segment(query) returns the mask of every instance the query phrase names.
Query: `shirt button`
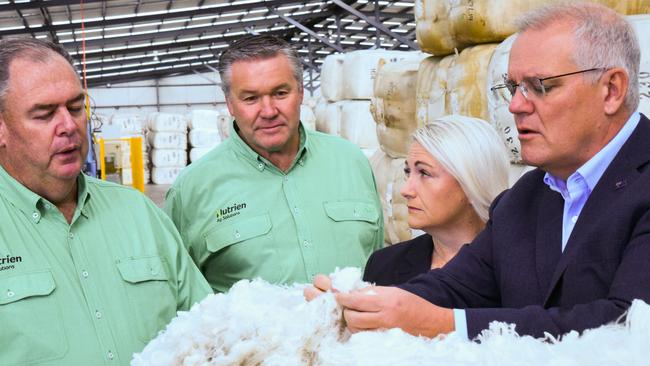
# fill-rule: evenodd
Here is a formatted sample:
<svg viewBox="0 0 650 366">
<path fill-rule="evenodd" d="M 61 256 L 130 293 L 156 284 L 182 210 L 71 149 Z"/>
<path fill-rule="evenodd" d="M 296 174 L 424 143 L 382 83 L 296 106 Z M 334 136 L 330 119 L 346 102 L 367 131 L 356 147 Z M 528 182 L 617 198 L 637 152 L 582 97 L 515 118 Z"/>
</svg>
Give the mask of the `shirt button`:
<svg viewBox="0 0 650 366">
<path fill-rule="evenodd" d="M 571 219 L 572 222 L 575 223 L 577 222 L 578 216 L 576 215 L 575 217 L 574 215 Z"/>
<path fill-rule="evenodd" d="M 34 220 L 35 219 L 38 219 L 40 216 L 41 215 L 37 212 L 33 212 L 32 216 Z"/>
<path fill-rule="evenodd" d="M 264 166 L 264 164 L 260 163 L 258 165 L 259 170 L 260 168 L 261 170 Z"/>
<path fill-rule="evenodd" d="M 89 274 L 88 272 L 84 270 L 84 271 L 81 272 L 82 276 L 85 278 L 86 278 L 90 275 Z"/>
<path fill-rule="evenodd" d="M 69 239 L 73 239 L 74 237 L 74 235 L 71 231 L 69 234 Z"/>
<path fill-rule="evenodd" d="M 309 246 L 309 242 L 308 240 L 304 240 L 303 243 L 304 246 L 307 247 Z"/>
<path fill-rule="evenodd" d="M 289 180 L 289 177 L 285 176 L 284 179 L 285 182 Z"/>
<path fill-rule="evenodd" d="M 298 214 L 299 212 L 299 208 L 298 207 L 294 207 L 294 213 Z"/>
<path fill-rule="evenodd" d="M 45 203 L 44 205 L 45 209 L 49 210 L 53 207 L 48 203 Z"/>
<path fill-rule="evenodd" d="M 359 213 L 355 211 L 354 214 L 355 217 L 359 217 Z"/>
<path fill-rule="evenodd" d="M 110 350 L 107 354 L 107 358 L 111 360 L 114 359 L 114 355 Z"/>
<path fill-rule="evenodd" d="M 97 311 L 96 311 L 95 315 L 97 319 L 101 319 L 102 317 L 102 316 L 101 312 Z"/>
<path fill-rule="evenodd" d="M 235 232 L 234 236 L 236 237 L 234 238 L 240 238 L 241 236 L 239 232 Z"/>
<path fill-rule="evenodd" d="M 15 294 L 13 291 L 9 290 L 8 290 L 6 294 L 6 295 L 8 298 L 12 298 Z"/>
</svg>

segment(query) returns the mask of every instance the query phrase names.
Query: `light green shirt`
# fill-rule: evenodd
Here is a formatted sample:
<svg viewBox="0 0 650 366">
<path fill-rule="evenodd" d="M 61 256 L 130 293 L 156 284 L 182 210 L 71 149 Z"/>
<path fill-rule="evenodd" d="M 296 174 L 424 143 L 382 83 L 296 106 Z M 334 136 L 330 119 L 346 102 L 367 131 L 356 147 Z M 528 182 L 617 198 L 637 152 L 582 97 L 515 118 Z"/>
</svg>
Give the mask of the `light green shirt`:
<svg viewBox="0 0 650 366">
<path fill-rule="evenodd" d="M 176 314 L 176 310 L 185 310 L 205 297 L 211 290 L 183 248 L 178 234 L 168 217 L 143 195 L 135 190 L 80 175 L 78 179 L 78 203 L 71 225 L 54 205 L 17 182 L 0 166 L 0 365 L 128 365 L 134 352 L 139 352 Z"/>
<path fill-rule="evenodd" d="M 318 273 L 330 273 L 337 267 L 354 266 L 363 268 L 369 254 L 383 245 L 383 217 L 373 175 L 368 161 L 358 147 L 341 138 L 305 129 L 301 126 L 299 151 L 290 169 L 285 173 L 253 151 L 231 127 L 230 138 L 184 170 L 167 193 L 165 209 L 177 227 L 190 254 L 215 291 L 225 292 L 238 280 L 259 277 L 273 283 L 309 282 Z"/>
</svg>

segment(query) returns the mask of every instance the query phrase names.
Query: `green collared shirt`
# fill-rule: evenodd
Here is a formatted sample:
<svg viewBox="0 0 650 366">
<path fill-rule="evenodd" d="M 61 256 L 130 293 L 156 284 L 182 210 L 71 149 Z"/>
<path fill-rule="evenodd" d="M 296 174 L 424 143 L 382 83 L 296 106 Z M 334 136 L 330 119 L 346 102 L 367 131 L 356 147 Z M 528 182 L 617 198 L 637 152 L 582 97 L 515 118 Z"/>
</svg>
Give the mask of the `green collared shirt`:
<svg viewBox="0 0 650 366">
<path fill-rule="evenodd" d="M 176 310 L 185 310 L 211 292 L 209 287 L 183 248 L 178 234 L 168 217 L 143 195 L 135 190 L 80 175 L 78 179 L 78 204 L 70 225 L 54 205 L 17 182 L 0 166 L 0 365 L 128 365 L 134 352 L 139 352 L 176 314 Z"/>
<path fill-rule="evenodd" d="M 253 151 L 231 126 L 230 138 L 184 170 L 167 193 L 165 209 L 177 227 L 190 254 L 215 291 L 224 293 L 238 280 L 259 277 L 273 283 L 310 282 L 314 274 L 331 272 L 337 267 L 354 266 L 363 268 L 369 254 L 383 245 L 383 223 L 382 212 L 369 162 L 357 146 L 341 138 L 305 129 L 300 125 L 300 147 L 294 162 L 287 172 L 283 172 Z"/>
</svg>

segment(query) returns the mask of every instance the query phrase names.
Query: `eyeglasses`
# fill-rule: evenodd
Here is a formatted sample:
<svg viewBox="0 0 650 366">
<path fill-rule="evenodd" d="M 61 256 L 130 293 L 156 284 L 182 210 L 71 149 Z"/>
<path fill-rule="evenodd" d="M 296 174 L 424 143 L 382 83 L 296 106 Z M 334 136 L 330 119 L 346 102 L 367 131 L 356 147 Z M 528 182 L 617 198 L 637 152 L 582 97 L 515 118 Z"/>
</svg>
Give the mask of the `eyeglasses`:
<svg viewBox="0 0 650 366">
<path fill-rule="evenodd" d="M 587 72 L 596 71 L 607 70 L 607 68 L 592 68 L 590 69 L 582 70 L 564 74 L 542 78 L 531 77 L 525 78 L 519 83 L 516 83 L 512 80 L 507 78 L 507 75 L 503 75 L 504 83 L 496 85 L 489 89 L 494 93 L 498 93 L 498 90 L 506 88 L 510 95 L 504 95 L 506 100 L 510 101 L 510 98 L 514 96 L 518 88 L 524 97 L 529 101 L 531 96 L 538 97 L 542 97 L 553 87 L 551 86 L 544 85 L 544 81 Z"/>
</svg>

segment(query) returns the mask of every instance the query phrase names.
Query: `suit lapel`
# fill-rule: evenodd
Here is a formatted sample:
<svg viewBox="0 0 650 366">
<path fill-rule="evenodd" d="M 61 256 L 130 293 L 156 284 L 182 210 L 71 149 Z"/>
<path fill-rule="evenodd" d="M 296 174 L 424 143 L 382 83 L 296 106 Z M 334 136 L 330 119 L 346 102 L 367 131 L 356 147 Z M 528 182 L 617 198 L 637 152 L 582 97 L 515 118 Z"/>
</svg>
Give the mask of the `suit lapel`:
<svg viewBox="0 0 650 366">
<path fill-rule="evenodd" d="M 631 183 L 640 176 L 638 168 L 650 161 L 650 151 L 647 144 L 650 138 L 650 121 L 642 114 L 641 119 L 637 127 L 606 170 L 589 197 L 583 208 L 568 240 L 567 245 L 553 274 L 549 288 L 544 300 L 544 305 L 548 302 L 554 289 L 567 267 L 574 259 L 581 247 L 590 244 L 582 240 L 588 230 L 593 230 L 592 224 L 595 218 L 608 211 L 608 206 L 617 199 L 618 195 L 622 194 Z"/>
<path fill-rule="evenodd" d="M 543 294 L 548 289 L 551 279 L 562 253 L 561 247 L 563 200 L 560 194 L 549 189 L 545 190 L 540 200 L 540 208 L 538 212 L 536 238 L 536 246 L 535 250 L 536 258 L 536 264 L 539 286 Z"/>
<path fill-rule="evenodd" d="M 395 272 L 395 283 L 402 283 L 407 281 L 417 275 L 428 272 L 430 270 L 433 248 L 432 239 L 430 235 L 422 235 L 415 240 L 409 248 L 404 258 L 405 266 L 398 266 Z"/>
</svg>

